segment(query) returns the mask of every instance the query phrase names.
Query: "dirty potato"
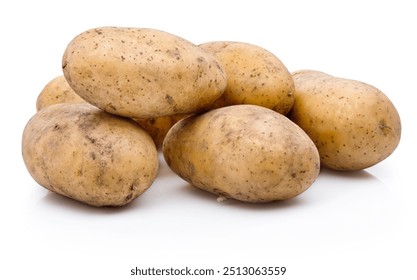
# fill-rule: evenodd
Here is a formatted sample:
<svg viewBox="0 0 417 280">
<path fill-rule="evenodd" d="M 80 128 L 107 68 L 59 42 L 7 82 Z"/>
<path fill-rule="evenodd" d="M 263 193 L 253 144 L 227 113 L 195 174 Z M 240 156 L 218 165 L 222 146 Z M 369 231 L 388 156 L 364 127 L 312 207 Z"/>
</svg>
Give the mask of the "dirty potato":
<svg viewBox="0 0 417 280">
<path fill-rule="evenodd" d="M 201 48 L 213 54 L 222 64 L 227 76 L 227 87 L 222 97 L 217 100 L 215 107 L 221 107 L 229 105 L 244 104 L 252 104 L 261 106 L 272 109 L 282 114 L 286 114 L 292 107 L 294 100 L 293 94 L 294 86 L 291 75 L 279 58 L 267 50 L 256 45 L 241 42 L 219 41 L 205 43 L 200 45 Z"/>
<path fill-rule="evenodd" d="M 146 28 L 103 27 L 88 30 L 75 37 L 68 45 L 63 56 L 62 63 L 63 72 L 68 82 L 77 94 L 90 103 L 108 112 L 126 117 L 139 118 L 152 118 L 176 114 L 192 113 L 209 107 L 223 92 L 226 86 L 226 76 L 219 62 L 214 56 L 188 41 L 172 34 L 162 31 Z"/>
<path fill-rule="evenodd" d="M 38 97 L 36 106 L 38 111 L 43 108 L 54 104 L 65 103 L 86 103 L 86 101 L 77 95 L 68 84 L 64 76 L 59 76 L 50 81 L 41 92 Z M 136 122 L 151 136 L 154 141 L 157 148 L 161 147 L 164 138 L 169 129 L 179 120 L 188 115 L 186 114 L 178 114 L 180 115 L 175 115 L 144 119 L 132 119 Z"/>
<path fill-rule="evenodd" d="M 389 156 L 399 144 L 401 132 L 401 124 L 399 115 L 393 104 L 385 94 L 373 86 L 359 81 L 336 77 L 315 70 L 301 70 L 293 73 L 295 84 L 295 103 L 289 115 L 292 121 L 299 125 L 313 140 L 319 151 L 322 165 L 328 168 L 338 170 L 360 170 L 375 165 Z"/>
<path fill-rule="evenodd" d="M 269 109 L 254 105 L 234 105 L 213 110 L 203 114 L 190 116 L 176 123 L 169 131 L 164 141 L 162 149 L 165 160 L 171 169 L 190 184 L 207 191 L 218 195 L 221 199 L 230 198 L 246 202 L 264 202 L 288 199 L 295 197 L 310 187 L 318 175 L 320 166 L 318 152 L 314 144 L 304 131 L 284 116 Z"/>
<path fill-rule="evenodd" d="M 157 150 L 150 136 L 138 125 L 132 120 L 112 115 L 101 110 L 87 103 L 73 104 L 62 103 L 49 106 L 37 112 L 28 122 L 23 132 L 22 143 L 22 152 L 24 161 L 29 172 L 37 183 L 49 190 L 93 206 L 122 206 L 132 201 L 149 188 L 156 176 L 158 168 Z"/>
</svg>

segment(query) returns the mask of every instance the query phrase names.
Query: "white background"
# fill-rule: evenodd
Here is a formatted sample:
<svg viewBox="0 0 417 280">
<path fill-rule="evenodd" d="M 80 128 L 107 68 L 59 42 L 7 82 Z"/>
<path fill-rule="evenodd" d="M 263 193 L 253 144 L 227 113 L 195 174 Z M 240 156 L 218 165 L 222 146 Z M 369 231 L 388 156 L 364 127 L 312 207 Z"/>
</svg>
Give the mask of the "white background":
<svg viewBox="0 0 417 280">
<path fill-rule="evenodd" d="M 0 224 L 0 279 L 140 279 L 129 274 L 134 267 L 181 268 L 212 268 L 221 272 L 209 279 L 416 279 L 416 215 L 417 211 L 415 174 L 416 138 L 412 127 L 416 117 L 415 111 L 417 48 L 415 37 L 417 22 L 414 1 L 213 1 L 49 1 L 2 1 L 0 5 L 1 153 Z M 214 40 L 236 40 L 260 45 L 277 55 L 291 71 L 308 68 L 370 83 L 386 93 L 396 106 L 402 119 L 403 131 L 400 145 L 391 157 L 366 171 L 341 173 L 324 170 L 311 188 L 293 200 L 262 205 L 251 205 L 230 201 L 218 204 L 214 196 L 195 189 L 171 173 L 162 162 L 158 178 L 148 191 L 128 206 L 120 209 L 101 209 L 87 206 L 48 192 L 34 182 L 26 170 L 21 157 L 21 134 L 26 123 L 35 112 L 36 97 L 47 82 L 61 73 L 61 58 L 66 46 L 73 37 L 86 29 L 107 25 L 157 28 L 181 36 L 197 44 Z M 220 276 L 224 266 L 287 266 L 287 273 L 282 277 L 244 277 Z M 155 277 L 141 279 L 188 279 L 184 277 Z"/>
</svg>

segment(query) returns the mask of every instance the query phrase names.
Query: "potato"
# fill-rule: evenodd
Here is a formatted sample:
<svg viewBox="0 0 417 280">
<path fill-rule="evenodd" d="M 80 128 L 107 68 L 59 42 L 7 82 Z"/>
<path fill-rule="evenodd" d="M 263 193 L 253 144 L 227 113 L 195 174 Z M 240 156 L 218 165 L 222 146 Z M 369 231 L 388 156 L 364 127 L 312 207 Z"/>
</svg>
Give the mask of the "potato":
<svg viewBox="0 0 417 280">
<path fill-rule="evenodd" d="M 220 99 L 216 103 L 215 107 L 221 107 L 229 105 L 244 104 L 252 104 L 261 106 L 272 109 L 282 114 L 286 114 L 292 107 L 294 100 L 293 94 L 294 86 L 291 75 L 285 66 L 276 56 L 265 49 L 255 45 L 241 42 L 217 41 L 205 43 L 200 45 L 201 48 L 215 55 L 223 65 L 228 78 L 226 90 Z"/>
<path fill-rule="evenodd" d="M 171 116 L 163 116 L 163 117 L 144 119 L 132 119 L 136 122 L 144 129 L 147 131 L 154 141 L 157 148 L 159 149 L 162 145 L 164 139 L 166 135 L 169 130 L 173 125 L 173 120 Z"/>
<path fill-rule="evenodd" d="M 180 115 L 163 116 L 163 117 L 144 119 L 132 119 L 148 132 L 154 141 L 157 148 L 161 148 L 164 139 L 170 128 L 179 120 L 189 115 L 186 114 L 178 114 Z"/>
<path fill-rule="evenodd" d="M 65 103 L 86 103 L 86 101 L 77 95 L 68 84 L 64 76 L 59 76 L 50 81 L 45 87 L 39 95 L 37 101 L 37 111 L 43 108 L 54 104 Z M 136 122 L 151 136 L 154 141 L 157 148 L 161 147 L 164 138 L 168 131 L 174 123 L 188 115 L 186 114 L 179 114 L 177 115 L 165 116 L 156 118 L 142 119 L 132 119 Z"/>
<path fill-rule="evenodd" d="M 153 29 L 141 28 L 103 27 L 88 30 L 75 37 L 68 45 L 63 56 L 62 65 L 64 74 L 68 82 L 77 94 L 90 103 L 110 113 L 133 118 L 152 118 L 176 114 L 192 113 L 209 107 L 223 92 L 226 86 L 226 76 L 220 64 L 216 58 L 190 42 L 184 39 L 169 33 Z"/>
<path fill-rule="evenodd" d="M 359 170 L 367 168 L 376 164 L 388 157 L 395 149 L 399 143 L 401 132 L 401 124 L 399 115 L 393 104 L 384 93 L 370 85 L 359 81 L 335 77 L 322 72 L 310 70 L 303 70 L 292 73 L 295 83 L 295 103 L 288 117 L 298 125 L 311 137 L 319 151 L 322 165 L 328 168 L 338 170 Z"/>
<path fill-rule="evenodd" d="M 36 103 L 36 110 L 38 111 L 47 106 L 55 104 L 64 103 L 82 103 L 87 102 L 76 94 L 66 81 L 65 77 L 61 75 L 53 79 L 46 85 L 38 96 Z"/>
<path fill-rule="evenodd" d="M 109 114 L 87 103 L 73 104 L 62 103 L 49 106 L 37 112 L 28 122 L 23 132 L 22 143 L 22 152 L 24 161 L 30 174 L 37 183 L 49 190 L 93 206 L 121 206 L 127 204 L 136 198 L 149 188 L 156 176 L 159 165 L 156 148 L 151 138 L 141 127 L 131 120 Z"/>
<path fill-rule="evenodd" d="M 169 131 L 164 141 L 162 149 L 164 157 L 169 167 L 182 178 L 197 187 L 220 196 L 220 198 L 231 198 L 242 201 L 254 203 L 288 199 L 295 197 L 310 187 L 319 174 L 320 165 L 318 152 L 314 144 L 304 131 L 284 116 L 272 110 L 256 105 L 232 105 L 185 118 L 174 125 Z"/>
</svg>

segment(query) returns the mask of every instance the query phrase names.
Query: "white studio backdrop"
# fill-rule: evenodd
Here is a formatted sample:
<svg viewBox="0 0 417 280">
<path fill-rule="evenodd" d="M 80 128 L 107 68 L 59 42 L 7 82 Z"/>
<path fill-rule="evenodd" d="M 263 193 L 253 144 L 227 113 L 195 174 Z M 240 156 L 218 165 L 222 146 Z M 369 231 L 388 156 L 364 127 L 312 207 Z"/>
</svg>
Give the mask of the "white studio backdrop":
<svg viewBox="0 0 417 280">
<path fill-rule="evenodd" d="M 221 276 L 224 267 L 263 266 L 286 266 L 286 274 L 277 278 L 269 276 L 252 276 L 258 279 L 415 279 L 416 198 L 413 158 L 416 154 L 414 126 L 415 115 L 414 102 L 417 58 L 415 36 L 417 23 L 413 1 L 122 1 L 13 1 L 0 4 L 1 37 L 0 52 L 0 72 L 3 100 L 0 120 L 2 129 L 1 183 L 0 279 L 141 279 L 131 274 L 131 269 L 152 267 L 159 268 L 173 267 L 212 268 L 221 273 L 216 276 L 195 276 L 189 278 L 204 279 L 247 279 L 251 276 Z M 118 209 L 102 209 L 89 207 L 48 192 L 34 182 L 26 170 L 21 157 L 21 134 L 26 123 L 35 112 L 36 97 L 49 80 L 61 74 L 61 58 L 66 46 L 73 37 L 87 29 L 100 26 L 150 27 L 173 33 L 198 44 L 215 40 L 243 41 L 264 47 L 279 57 L 289 70 L 314 69 L 334 75 L 363 81 L 379 88 L 393 101 L 401 116 L 403 129 L 401 143 L 392 156 L 379 164 L 364 171 L 343 173 L 324 170 L 311 188 L 294 200 L 262 205 L 251 205 L 230 201 L 219 204 L 214 196 L 195 189 L 172 173 L 161 158 L 161 170 L 153 186 L 129 206 Z M 177 276 L 153 277 L 143 279 L 185 279 Z"/>
</svg>

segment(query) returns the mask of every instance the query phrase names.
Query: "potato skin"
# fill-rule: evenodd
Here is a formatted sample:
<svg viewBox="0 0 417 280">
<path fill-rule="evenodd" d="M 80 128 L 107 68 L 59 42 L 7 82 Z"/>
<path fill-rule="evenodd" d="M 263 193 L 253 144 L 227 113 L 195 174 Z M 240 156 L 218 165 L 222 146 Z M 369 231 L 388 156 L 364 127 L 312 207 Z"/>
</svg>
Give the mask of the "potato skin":
<svg viewBox="0 0 417 280">
<path fill-rule="evenodd" d="M 313 140 L 319 151 L 322 165 L 330 169 L 351 171 L 364 169 L 374 165 L 388 157 L 395 149 L 399 143 L 401 134 L 401 124 L 399 115 L 393 104 L 384 93 L 371 85 L 358 81 L 336 77 L 315 70 L 301 70 L 293 73 L 293 78 L 295 82 L 295 103 L 289 115 L 290 119 L 299 125 Z"/>
<path fill-rule="evenodd" d="M 304 131 L 284 116 L 269 109 L 254 105 L 232 105 L 207 112 L 203 114 L 190 116 L 176 123 L 169 131 L 164 141 L 162 149 L 166 162 L 172 170 L 185 180 L 197 187 L 225 198 L 233 198 L 240 201 L 257 203 L 288 199 L 295 197 L 306 190 L 318 176 L 320 167 L 318 151 L 311 140 Z"/>
<path fill-rule="evenodd" d="M 175 123 L 189 115 L 190 114 L 179 114 L 177 115 L 163 116 L 163 117 L 143 119 L 138 119 L 134 118 L 133 120 L 139 124 L 146 132 L 148 132 L 154 141 L 157 148 L 160 149 L 162 145 L 164 139 L 169 130 Z"/>
<path fill-rule="evenodd" d="M 36 103 L 36 110 L 38 111 L 47 106 L 55 104 L 64 103 L 82 103 L 87 102 L 76 94 L 66 81 L 65 77 L 62 75 L 57 77 L 56 77 L 49 82 L 45 86 L 38 96 Z"/>
<path fill-rule="evenodd" d="M 86 101 L 76 94 L 68 84 L 64 76 L 59 76 L 49 82 L 38 96 L 36 107 L 38 111 L 50 105 L 62 103 L 86 103 Z M 180 114 L 174 115 L 153 118 L 141 119 L 132 119 L 136 122 L 152 137 L 158 149 L 162 146 L 162 143 L 169 129 L 179 120 L 188 115 L 189 114 Z"/>
<path fill-rule="evenodd" d="M 156 148 L 150 136 L 132 120 L 109 114 L 87 103 L 77 104 L 67 104 L 63 103 L 49 106 L 37 112 L 28 122 L 23 132 L 22 143 L 22 155 L 27 168 L 34 180 L 46 189 L 93 206 L 122 206 L 132 201 L 149 188 L 156 176 L 158 168 L 158 161 Z"/>
<path fill-rule="evenodd" d="M 65 77 L 72 88 L 84 99 L 90 103 L 108 112 L 126 117 L 139 118 L 152 118 L 176 114 L 192 113 L 209 107 L 223 92 L 226 86 L 226 76 L 220 64 L 216 58 L 190 42 L 172 34 L 154 29 L 144 28 L 103 27 L 88 30 L 75 37 L 68 45 L 63 56 L 62 66 Z"/>
<path fill-rule="evenodd" d="M 243 42 L 221 41 L 215 41 L 198 45 L 203 49 L 213 54 L 222 64 L 228 78 L 225 92 L 216 102 L 215 108 L 231 105 L 244 104 L 252 104 L 262 106 L 284 114 L 288 113 L 292 106 L 294 101 L 294 84 L 290 73 L 280 59 L 270 52 L 259 46 Z"/>
</svg>

